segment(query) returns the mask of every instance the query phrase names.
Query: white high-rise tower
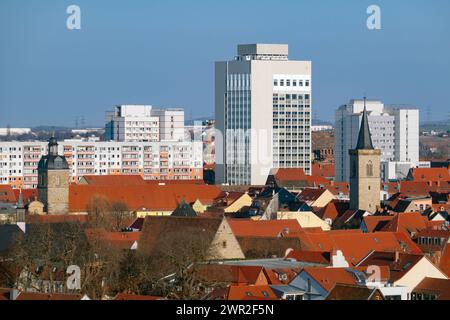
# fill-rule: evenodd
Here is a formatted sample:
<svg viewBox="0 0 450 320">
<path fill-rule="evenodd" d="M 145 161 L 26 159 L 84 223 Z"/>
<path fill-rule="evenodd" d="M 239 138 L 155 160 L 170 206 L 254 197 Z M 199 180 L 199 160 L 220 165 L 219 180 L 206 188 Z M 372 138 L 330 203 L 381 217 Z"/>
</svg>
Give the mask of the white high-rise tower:
<svg viewBox="0 0 450 320">
<path fill-rule="evenodd" d="M 307 174 L 311 172 L 311 87 L 311 61 L 293 61 L 288 59 L 288 45 L 268 44 L 251 44 L 249 45 L 238 45 L 238 54 L 233 61 L 216 62 L 215 69 L 215 124 L 222 137 L 216 135 L 216 182 L 238 185 L 261 185 L 265 183 L 268 174 L 272 168 L 303 168 Z"/>
</svg>

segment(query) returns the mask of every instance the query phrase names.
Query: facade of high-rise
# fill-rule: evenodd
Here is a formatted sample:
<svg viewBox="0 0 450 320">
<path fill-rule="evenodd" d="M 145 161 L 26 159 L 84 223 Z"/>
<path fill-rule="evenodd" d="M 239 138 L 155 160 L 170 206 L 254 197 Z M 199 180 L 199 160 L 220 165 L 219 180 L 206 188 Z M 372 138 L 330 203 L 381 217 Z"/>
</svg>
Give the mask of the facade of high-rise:
<svg viewBox="0 0 450 320">
<path fill-rule="evenodd" d="M 120 105 L 115 107 L 114 111 L 110 111 L 106 113 L 105 135 L 105 140 L 109 141 L 142 142 L 153 142 L 166 140 L 179 141 L 184 140 L 184 109 L 178 108 L 156 109 L 149 105 Z"/>
<path fill-rule="evenodd" d="M 70 140 L 60 141 L 57 150 L 58 154 L 63 155 L 67 161 L 70 169 L 71 182 L 75 182 L 84 175 L 140 175 L 147 180 L 183 180 L 202 179 L 203 151 L 202 141 L 177 141 L 143 142 L 88 141 L 79 140 Z M 48 151 L 47 142 L 41 141 L 27 142 L 9 141 L 0 143 L 0 184 L 9 184 L 14 188 L 22 188 L 29 189 L 38 187 L 38 164 L 42 156 L 46 155 Z"/>
<path fill-rule="evenodd" d="M 417 164 L 419 160 L 419 111 L 417 108 L 395 107 L 386 107 L 381 101 L 373 100 L 367 100 L 366 105 L 368 117 L 373 143 L 375 148 L 381 150 L 381 178 L 385 181 L 401 178 L 409 169 Z M 335 112 L 335 177 L 336 181 L 349 181 L 350 176 L 349 157 L 348 150 L 355 148 L 357 142 L 364 105 L 364 100 L 352 100 L 347 104 L 342 106 Z"/>
<path fill-rule="evenodd" d="M 216 183 L 236 185 L 261 185 L 265 183 L 267 176 L 272 168 L 304 168 L 306 173 L 311 173 L 311 104 L 312 98 L 311 61 L 294 61 L 288 59 L 288 45 L 264 44 L 252 44 L 248 45 L 238 45 L 237 55 L 233 61 L 215 62 L 215 123 Z"/>
</svg>

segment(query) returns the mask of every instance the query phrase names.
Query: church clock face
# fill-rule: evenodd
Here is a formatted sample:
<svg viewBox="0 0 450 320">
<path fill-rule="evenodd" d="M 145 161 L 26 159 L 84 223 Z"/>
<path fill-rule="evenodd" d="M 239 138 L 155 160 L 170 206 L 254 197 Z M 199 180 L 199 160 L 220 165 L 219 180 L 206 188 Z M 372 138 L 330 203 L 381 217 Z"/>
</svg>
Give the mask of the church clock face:
<svg viewBox="0 0 450 320">
<path fill-rule="evenodd" d="M 53 186 L 58 187 L 61 185 L 60 177 L 59 176 L 55 176 L 52 178 L 52 182 Z"/>
</svg>

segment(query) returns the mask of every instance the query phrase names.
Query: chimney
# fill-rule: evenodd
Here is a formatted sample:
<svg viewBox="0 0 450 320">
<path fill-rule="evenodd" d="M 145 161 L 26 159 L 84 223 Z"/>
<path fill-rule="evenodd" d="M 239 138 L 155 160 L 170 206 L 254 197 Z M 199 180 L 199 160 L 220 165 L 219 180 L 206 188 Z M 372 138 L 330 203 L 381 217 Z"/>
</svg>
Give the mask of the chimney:
<svg viewBox="0 0 450 320">
<path fill-rule="evenodd" d="M 399 262 L 400 258 L 399 255 L 400 255 L 399 251 L 396 250 L 395 253 L 395 261 L 396 263 Z"/>
<path fill-rule="evenodd" d="M 18 289 L 14 288 L 12 288 L 10 292 L 10 300 L 16 300 L 20 292 Z"/>
<path fill-rule="evenodd" d="M 334 250 L 334 248 L 331 252 L 331 267 L 338 268 L 348 268 L 349 266 L 349 265 L 344 256 L 341 250 Z"/>
</svg>

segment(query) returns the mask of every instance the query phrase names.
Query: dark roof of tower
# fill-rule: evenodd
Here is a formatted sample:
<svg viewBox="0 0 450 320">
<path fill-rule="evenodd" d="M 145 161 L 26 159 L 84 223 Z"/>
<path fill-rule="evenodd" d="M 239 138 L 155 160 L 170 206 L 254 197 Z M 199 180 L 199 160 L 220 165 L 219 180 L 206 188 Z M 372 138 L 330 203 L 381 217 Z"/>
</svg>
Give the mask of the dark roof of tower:
<svg viewBox="0 0 450 320">
<path fill-rule="evenodd" d="M 370 150 L 374 149 L 372 142 L 367 113 L 366 107 L 364 104 L 364 108 L 363 115 L 359 132 L 358 139 L 356 147 L 357 150 Z"/>
<path fill-rule="evenodd" d="M 178 206 L 173 212 L 171 215 L 171 216 L 176 217 L 193 217 L 197 216 L 197 214 L 188 203 L 184 200 L 182 200 L 182 201 Z"/>
<path fill-rule="evenodd" d="M 19 209 L 23 209 L 24 207 L 24 202 L 22 190 L 20 188 L 20 191 L 17 203 L 17 208 Z"/>
<path fill-rule="evenodd" d="M 48 147 L 48 154 L 44 156 L 42 156 L 38 164 L 38 170 L 62 170 L 69 169 L 69 166 L 64 156 L 61 156 L 51 151 L 52 150 L 58 146 L 57 141 L 55 137 L 51 137 L 49 140 Z"/>
</svg>

